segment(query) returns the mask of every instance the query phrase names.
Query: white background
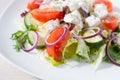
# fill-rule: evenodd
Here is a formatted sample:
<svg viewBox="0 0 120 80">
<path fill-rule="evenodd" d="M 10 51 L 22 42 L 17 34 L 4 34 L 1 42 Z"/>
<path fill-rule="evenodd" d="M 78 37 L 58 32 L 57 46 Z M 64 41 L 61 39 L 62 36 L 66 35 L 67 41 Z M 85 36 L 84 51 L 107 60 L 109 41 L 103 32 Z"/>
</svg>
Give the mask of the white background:
<svg viewBox="0 0 120 80">
<path fill-rule="evenodd" d="M 17 69 L 13 66 L 11 65 L 6 61 L 2 58 L 0 56 L 0 80 L 41 80 L 39 79 L 38 79 L 21 71 Z M 0 15 L 2 11 L 3 12 L 5 8 L 9 3 L 11 0 L 0 0 Z"/>
</svg>

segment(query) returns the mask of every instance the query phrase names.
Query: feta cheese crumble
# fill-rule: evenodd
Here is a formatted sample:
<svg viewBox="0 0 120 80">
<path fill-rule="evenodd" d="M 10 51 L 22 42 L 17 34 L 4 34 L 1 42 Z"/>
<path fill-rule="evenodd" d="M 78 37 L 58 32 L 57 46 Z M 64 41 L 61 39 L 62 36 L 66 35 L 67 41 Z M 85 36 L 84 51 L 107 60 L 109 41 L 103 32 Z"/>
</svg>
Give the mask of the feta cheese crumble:
<svg viewBox="0 0 120 80">
<path fill-rule="evenodd" d="M 55 20 L 51 20 L 45 23 L 44 26 L 47 31 L 51 31 L 60 25 L 59 22 L 59 20 L 57 19 Z"/>
<path fill-rule="evenodd" d="M 65 15 L 64 20 L 65 22 L 77 24 L 82 20 L 81 15 L 78 10 L 76 10 L 71 13 Z"/>
<path fill-rule="evenodd" d="M 85 21 L 88 25 L 89 27 L 94 26 L 98 26 L 100 23 L 100 18 L 96 17 L 93 15 L 90 16 L 85 19 Z"/>
<path fill-rule="evenodd" d="M 76 25 L 79 29 L 82 29 L 83 27 L 82 17 L 78 10 L 76 10 L 70 13 L 65 15 L 64 20 L 64 21 L 68 23 L 72 23 Z"/>
<path fill-rule="evenodd" d="M 94 12 L 97 17 L 102 18 L 106 17 L 108 14 L 107 7 L 103 4 L 96 4 L 94 8 Z"/>
</svg>

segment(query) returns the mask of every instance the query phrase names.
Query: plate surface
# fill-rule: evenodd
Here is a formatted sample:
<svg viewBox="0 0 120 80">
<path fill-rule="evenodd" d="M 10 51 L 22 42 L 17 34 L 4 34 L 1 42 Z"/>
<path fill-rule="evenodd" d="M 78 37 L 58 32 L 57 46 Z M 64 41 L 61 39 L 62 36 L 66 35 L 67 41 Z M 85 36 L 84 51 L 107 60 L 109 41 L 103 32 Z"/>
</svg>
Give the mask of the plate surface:
<svg viewBox="0 0 120 80">
<path fill-rule="evenodd" d="M 17 18 L 21 13 L 22 12 L 26 9 L 26 3 L 29 1 L 27 0 L 14 0 L 11 4 L 5 11 L 0 20 L 0 53 L 2 57 L 6 58 L 9 62 L 13 64 L 20 69 L 32 75 L 44 80 L 119 80 L 120 72 L 120 67 L 115 66 L 111 64 L 109 64 L 103 63 L 100 68 L 96 71 L 94 70 L 92 65 L 90 64 L 80 63 L 72 61 L 66 64 L 67 65 L 62 65 L 58 67 L 54 67 L 50 64 L 41 56 L 33 53 L 34 54 L 28 54 L 23 52 L 19 52 L 19 53 L 14 50 L 13 47 L 14 42 L 10 39 L 12 33 L 20 29 L 20 27 L 17 23 L 16 25 Z M 119 6 L 120 0 L 111 0 L 113 3 L 115 10 L 118 10 L 120 13 L 120 4 Z"/>
</svg>

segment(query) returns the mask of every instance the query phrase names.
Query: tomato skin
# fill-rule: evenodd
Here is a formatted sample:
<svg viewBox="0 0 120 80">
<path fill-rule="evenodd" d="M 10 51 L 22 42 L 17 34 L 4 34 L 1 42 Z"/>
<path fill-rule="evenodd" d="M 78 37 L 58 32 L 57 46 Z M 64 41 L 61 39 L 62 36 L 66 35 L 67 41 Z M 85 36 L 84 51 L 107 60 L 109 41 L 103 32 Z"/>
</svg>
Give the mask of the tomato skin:
<svg viewBox="0 0 120 80">
<path fill-rule="evenodd" d="M 46 45 L 46 50 L 49 56 L 53 57 L 55 61 L 56 61 L 60 62 L 62 59 L 62 51 L 67 43 L 67 39 L 68 41 L 70 34 L 70 32 L 67 28 L 67 31 L 64 37 L 56 44 L 54 46 L 50 46 Z M 48 38 L 47 41 L 50 42 L 56 41 L 60 36 L 60 35 L 55 34 L 58 33 L 59 30 L 56 30 L 57 31 L 51 35 L 50 33 L 51 37 Z M 62 35 L 62 34 L 60 31 L 59 33 Z M 59 27 L 55 29 L 61 28 Z M 56 36 L 57 35 L 57 37 L 53 37 Z M 55 30 L 54 30 L 54 31 L 55 31 Z"/>
<path fill-rule="evenodd" d="M 108 0 L 95 0 L 93 3 L 93 5 L 100 4 L 105 4 L 107 7 L 108 12 L 112 12 L 113 8 L 112 3 Z"/>
<path fill-rule="evenodd" d="M 36 4 L 35 1 L 37 0 L 30 0 L 27 5 L 27 8 L 30 10 L 34 9 L 39 8 L 40 4 Z M 42 3 L 43 1 L 44 0 L 40 0 L 38 1 Z"/>
<path fill-rule="evenodd" d="M 113 31 L 117 28 L 118 24 L 118 18 L 117 18 L 114 16 L 110 16 L 106 17 L 106 18 L 102 20 L 102 24 L 104 27 Z"/>
<path fill-rule="evenodd" d="M 46 22 L 50 20 L 61 19 L 63 18 L 63 12 L 61 11 L 56 11 L 55 9 L 51 8 L 45 8 L 43 9 L 37 9 L 31 12 L 32 16 L 37 20 L 41 22 Z"/>
</svg>

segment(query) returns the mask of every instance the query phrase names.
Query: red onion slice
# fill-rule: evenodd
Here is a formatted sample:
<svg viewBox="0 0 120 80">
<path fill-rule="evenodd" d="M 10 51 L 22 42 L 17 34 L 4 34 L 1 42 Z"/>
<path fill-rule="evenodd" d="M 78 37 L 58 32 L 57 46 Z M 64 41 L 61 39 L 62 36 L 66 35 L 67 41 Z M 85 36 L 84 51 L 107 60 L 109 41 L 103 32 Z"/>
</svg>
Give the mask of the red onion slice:
<svg viewBox="0 0 120 80">
<path fill-rule="evenodd" d="M 20 15 L 22 18 L 29 12 L 25 11 L 21 13 Z"/>
<path fill-rule="evenodd" d="M 111 37 L 110 35 L 111 38 L 116 37 L 118 33 L 116 32 L 112 32 Z M 117 44 L 120 45 L 120 44 L 118 44 L 118 43 L 114 38 L 113 42 Z"/>
<path fill-rule="evenodd" d="M 111 38 L 116 36 L 118 33 L 116 32 L 112 32 L 111 37 Z"/>
<path fill-rule="evenodd" d="M 108 41 L 105 49 L 106 55 L 110 62 L 118 66 L 120 66 L 120 64 L 115 61 L 110 55 L 109 51 L 108 50 L 110 45 L 112 41 L 116 39 L 118 37 L 114 37 L 112 38 Z"/>
<path fill-rule="evenodd" d="M 81 14 L 86 18 L 88 17 L 88 13 L 84 7 L 81 7 L 78 9 Z"/>
<path fill-rule="evenodd" d="M 54 42 L 52 43 L 47 42 L 47 38 L 45 41 L 45 44 L 49 46 L 54 46 L 56 44 L 66 35 L 67 29 L 66 27 L 62 27 L 64 30 L 63 34 Z M 48 35 L 48 37 L 49 37 L 49 36 Z"/>
<path fill-rule="evenodd" d="M 28 32 L 26 32 L 21 36 L 21 38 L 20 38 L 20 45 L 23 51 L 24 50 L 25 52 L 29 52 L 35 49 L 36 48 L 39 41 L 39 34 L 37 32 L 34 31 L 31 31 L 31 32 L 33 32 L 35 36 L 36 39 L 34 43 L 29 49 L 26 49 L 24 46 L 22 40 L 24 38 L 24 36 L 26 36 L 28 34 Z M 30 32 L 30 31 L 29 31 Z"/>
<path fill-rule="evenodd" d="M 68 6 L 65 6 L 63 9 L 63 17 L 70 12 L 70 10 Z"/>
<path fill-rule="evenodd" d="M 83 30 L 91 30 L 96 29 L 98 31 L 94 34 L 89 36 L 82 37 L 84 36 L 79 36 L 74 33 L 73 34 L 73 38 L 78 39 L 86 39 L 94 37 L 101 34 L 102 30 L 101 28 L 97 27 L 91 27 Z"/>
<path fill-rule="evenodd" d="M 72 31 L 74 29 L 75 25 L 76 24 L 71 24 L 73 23 L 69 24 L 69 30 Z"/>
</svg>

